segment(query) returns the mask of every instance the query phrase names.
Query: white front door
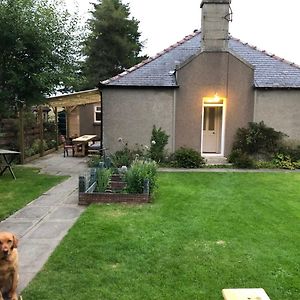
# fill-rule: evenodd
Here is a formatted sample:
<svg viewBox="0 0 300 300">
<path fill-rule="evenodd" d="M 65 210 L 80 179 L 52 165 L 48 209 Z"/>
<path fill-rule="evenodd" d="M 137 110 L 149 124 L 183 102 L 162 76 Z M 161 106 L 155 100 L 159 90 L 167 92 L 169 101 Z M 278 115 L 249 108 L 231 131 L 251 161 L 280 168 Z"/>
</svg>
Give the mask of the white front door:
<svg viewBox="0 0 300 300">
<path fill-rule="evenodd" d="M 203 148 L 202 152 L 205 153 L 221 153 L 221 148 L 222 126 L 222 112 L 223 108 L 222 107 L 214 106 L 206 106 L 204 107 L 203 118 Z"/>
</svg>

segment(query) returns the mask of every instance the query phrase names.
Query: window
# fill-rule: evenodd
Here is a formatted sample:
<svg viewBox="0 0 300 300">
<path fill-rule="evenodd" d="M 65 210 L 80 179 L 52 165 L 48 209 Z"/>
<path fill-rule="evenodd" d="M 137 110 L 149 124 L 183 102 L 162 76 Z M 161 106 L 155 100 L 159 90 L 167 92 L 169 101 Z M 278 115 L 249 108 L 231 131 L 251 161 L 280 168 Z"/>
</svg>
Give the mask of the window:
<svg viewBox="0 0 300 300">
<path fill-rule="evenodd" d="M 101 123 L 101 107 L 99 106 L 95 106 L 94 109 L 94 123 Z"/>
</svg>

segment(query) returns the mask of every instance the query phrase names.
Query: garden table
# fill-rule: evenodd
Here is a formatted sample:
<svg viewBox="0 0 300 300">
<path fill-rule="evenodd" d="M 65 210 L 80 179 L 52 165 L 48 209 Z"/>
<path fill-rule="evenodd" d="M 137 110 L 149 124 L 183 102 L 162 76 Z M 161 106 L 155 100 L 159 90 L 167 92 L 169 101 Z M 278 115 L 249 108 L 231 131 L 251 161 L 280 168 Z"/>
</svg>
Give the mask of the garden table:
<svg viewBox="0 0 300 300">
<path fill-rule="evenodd" d="M 98 136 L 96 135 L 85 135 L 81 136 L 72 140 L 75 146 L 75 156 L 85 156 L 87 153 L 88 146 L 88 142 L 92 141 Z"/>
<path fill-rule="evenodd" d="M 12 163 L 16 156 L 20 154 L 20 152 L 9 150 L 4 149 L 0 149 L 0 156 L 1 165 L 0 172 L 0 176 L 2 176 L 5 171 L 8 170 L 9 170 L 14 179 L 16 179 L 15 175 L 12 169 Z M 2 156 L 3 159 L 1 159 Z"/>
<path fill-rule="evenodd" d="M 265 289 L 259 288 L 242 288 L 238 289 L 223 289 L 222 292 L 223 296 L 225 300 L 270 300 L 270 299 L 264 290 Z"/>
</svg>

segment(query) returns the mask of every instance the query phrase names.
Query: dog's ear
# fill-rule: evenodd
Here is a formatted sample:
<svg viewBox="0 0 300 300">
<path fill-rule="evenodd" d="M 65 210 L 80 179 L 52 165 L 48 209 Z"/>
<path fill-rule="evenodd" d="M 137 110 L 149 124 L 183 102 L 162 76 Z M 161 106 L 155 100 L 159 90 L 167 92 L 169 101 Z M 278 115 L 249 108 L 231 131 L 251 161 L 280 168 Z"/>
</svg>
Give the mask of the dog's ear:
<svg viewBox="0 0 300 300">
<path fill-rule="evenodd" d="M 13 248 L 17 248 L 18 244 L 18 237 L 17 239 L 16 235 L 13 234 Z"/>
</svg>

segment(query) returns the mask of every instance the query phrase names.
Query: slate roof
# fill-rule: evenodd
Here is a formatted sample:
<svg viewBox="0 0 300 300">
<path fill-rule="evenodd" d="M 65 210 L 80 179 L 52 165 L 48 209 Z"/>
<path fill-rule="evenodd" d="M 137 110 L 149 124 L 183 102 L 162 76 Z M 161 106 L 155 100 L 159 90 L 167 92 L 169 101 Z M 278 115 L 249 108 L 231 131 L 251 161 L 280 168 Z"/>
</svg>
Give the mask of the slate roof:
<svg viewBox="0 0 300 300">
<path fill-rule="evenodd" d="M 155 56 L 148 59 L 118 75 L 105 81 L 101 82 L 100 86 L 141 87 L 177 87 L 176 77 L 174 71 L 178 65 L 182 64 L 200 52 L 201 36 L 201 31 L 196 31 L 179 42 L 159 53 Z M 232 37 L 230 37 L 229 44 L 229 50 L 254 67 L 254 86 L 258 88 L 300 88 L 300 66 L 266 52 Z"/>
</svg>

